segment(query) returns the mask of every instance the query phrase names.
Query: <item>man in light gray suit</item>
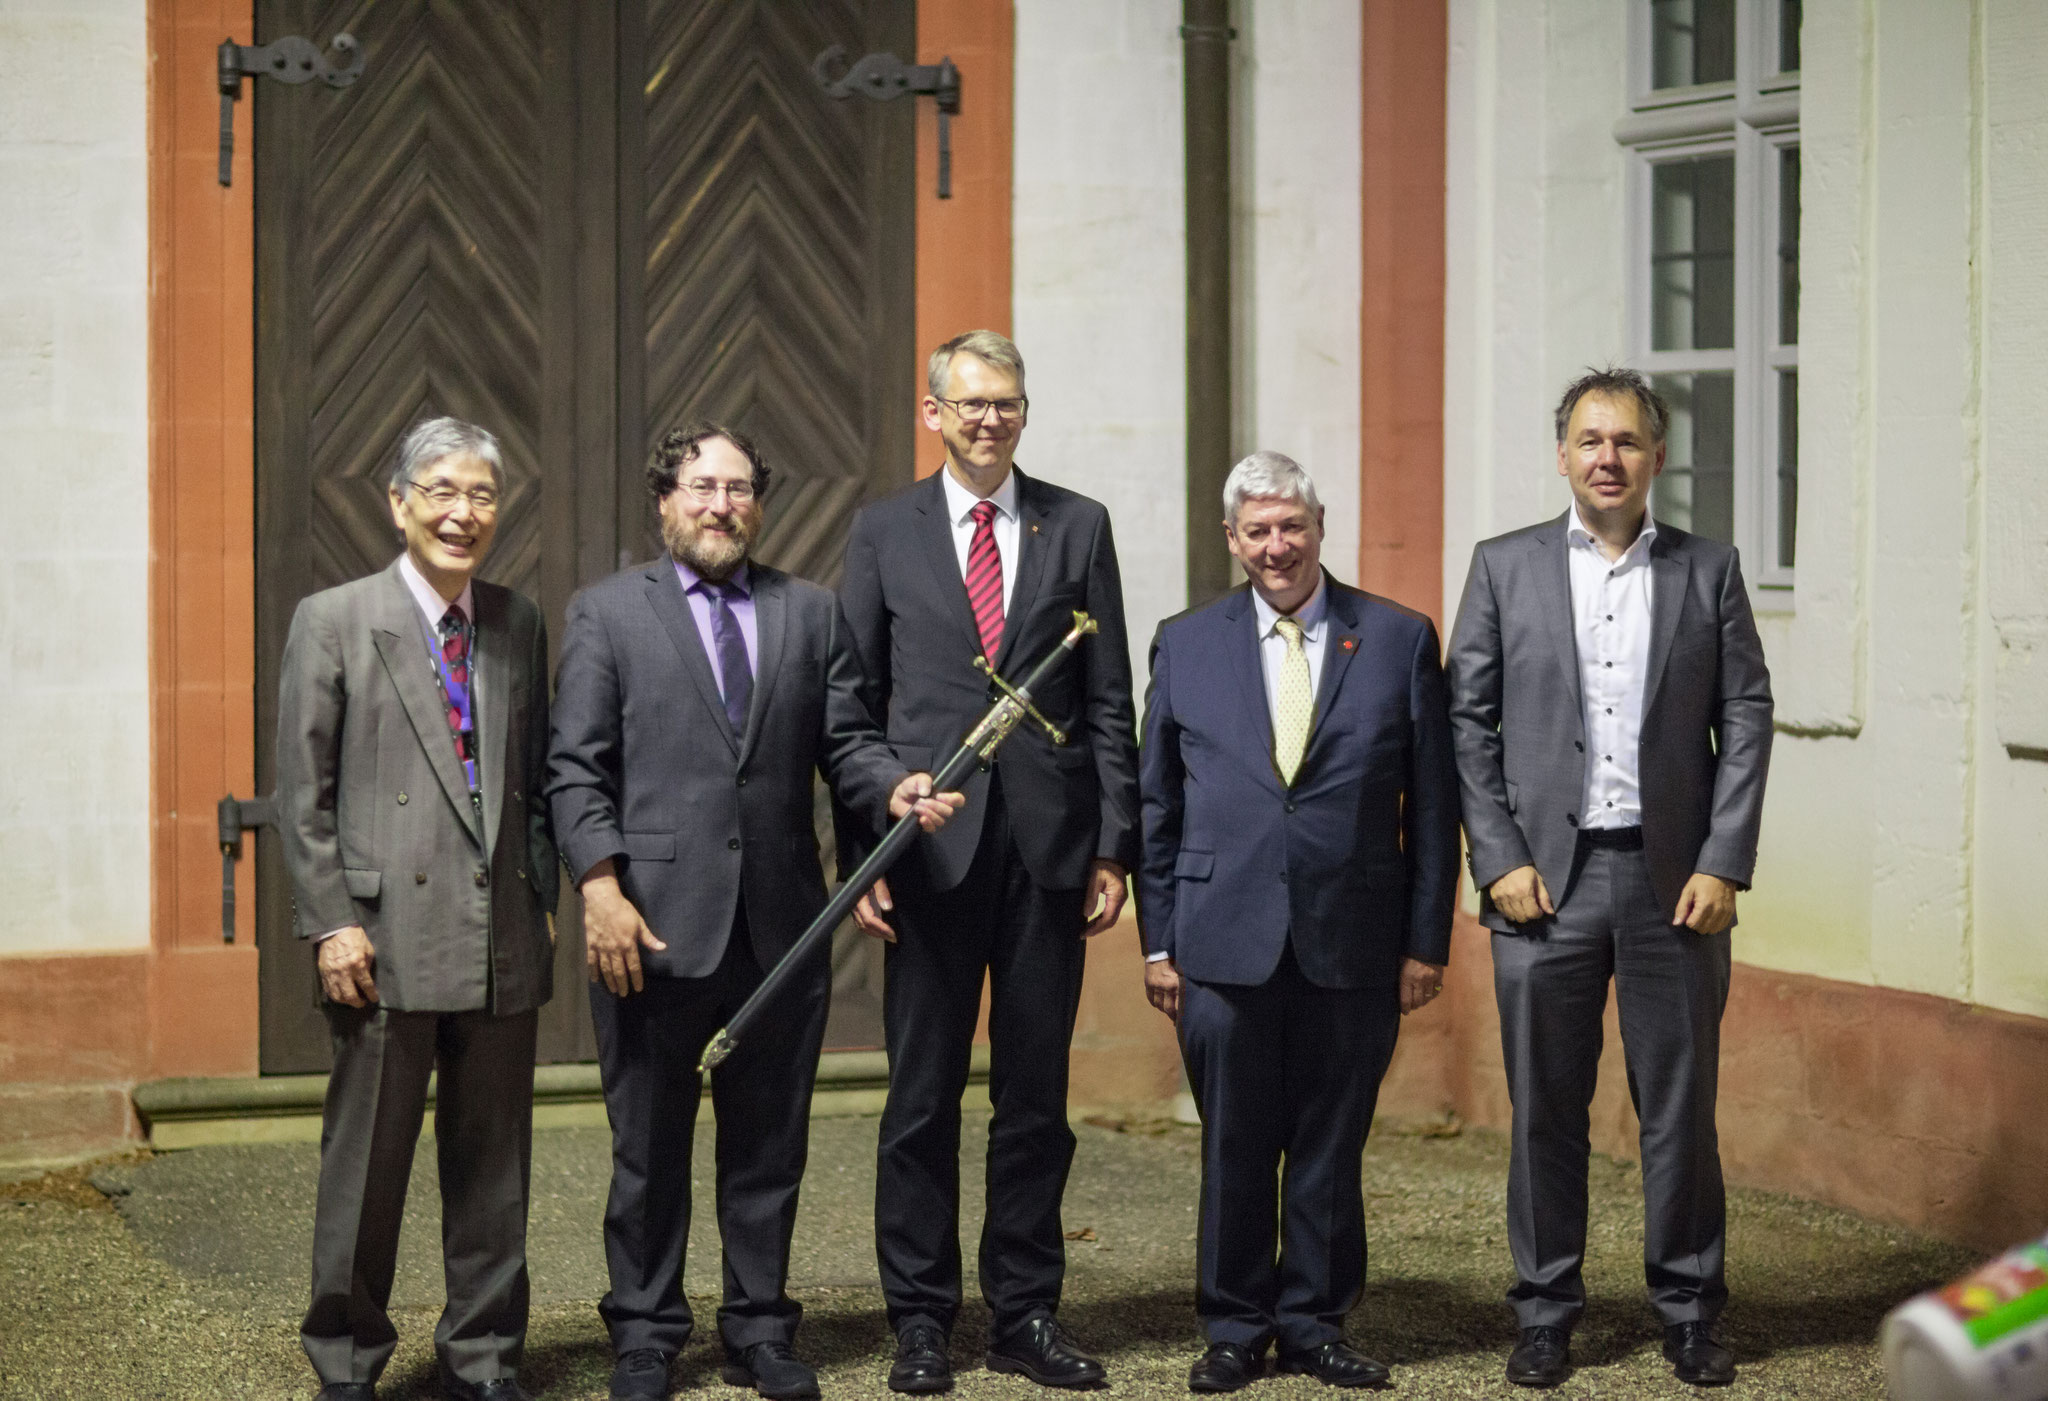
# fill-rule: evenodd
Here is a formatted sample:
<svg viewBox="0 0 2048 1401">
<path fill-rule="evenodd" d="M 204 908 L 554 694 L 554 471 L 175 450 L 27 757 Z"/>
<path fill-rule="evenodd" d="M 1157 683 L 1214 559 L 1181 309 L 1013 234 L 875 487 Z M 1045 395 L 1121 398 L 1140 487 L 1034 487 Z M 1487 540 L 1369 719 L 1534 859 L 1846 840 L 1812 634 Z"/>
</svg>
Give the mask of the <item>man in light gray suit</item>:
<svg viewBox="0 0 2048 1401">
<path fill-rule="evenodd" d="M 914 810 L 934 830 L 961 801 L 960 794 L 932 795 L 928 775 L 906 773 L 860 699 L 858 659 L 831 592 L 747 559 L 761 528 L 768 470 L 745 436 L 702 422 L 665 435 L 647 475 L 668 555 L 590 586 L 568 606 L 547 787 L 565 855 L 584 897 L 591 1002 L 615 1159 L 604 1232 L 611 1287 L 599 1306 L 617 1356 L 609 1393 L 619 1399 L 666 1397 L 671 1363 L 694 1329 L 681 1285 L 691 1208 L 691 1157 L 703 1048 L 827 903 L 813 816 L 813 777 L 822 771 L 841 801 L 878 823 Z M 785 1292 L 790 1243 L 807 1146 L 808 1111 L 827 1010 L 830 964 L 821 957 L 774 1011 L 773 1026 L 745 1039 L 711 1080 L 718 1126 L 716 1207 L 724 1260 L 724 1298 L 718 1319 L 728 1381 L 776 1398 L 816 1397 L 816 1377 L 791 1349 L 802 1309 Z"/>
<path fill-rule="evenodd" d="M 505 484 L 497 440 L 476 426 L 443 417 L 418 424 L 403 441 L 387 493 L 406 550 L 386 571 L 307 597 L 296 610 L 283 656 L 277 744 L 279 829 L 294 887 L 297 933 L 319 940 L 317 963 L 335 1057 L 324 1109 L 311 1299 L 301 1341 L 322 1382 L 321 1401 L 368 1401 L 397 1341 L 387 1310 L 404 1199 L 431 1072 L 439 1071 L 435 1111 L 447 1303 L 434 1335 L 444 1394 L 465 1401 L 516 1401 L 528 1306 L 525 1244 L 536 1011 L 550 996 L 557 861 L 541 796 L 548 718 L 545 628 L 536 607 L 518 593 L 473 578 L 490 545 Z"/>
<path fill-rule="evenodd" d="M 1681 1381 L 1710 1386 L 1733 1380 L 1733 1360 L 1714 1329 L 1724 1303 L 1725 1208 L 1714 1119 L 1720 1020 L 1726 1000 L 1736 896 L 1752 877 L 1772 732 L 1769 678 L 1734 548 L 1650 519 L 1650 484 L 1664 468 L 1668 407 L 1636 371 L 1592 371 L 1568 387 L 1555 413 L 1558 464 L 1575 502 L 1563 516 L 1477 545 L 1448 653 L 1452 716 L 1472 872 L 1489 929 L 1514 1123 L 1507 1214 L 1517 1281 L 1508 1294 L 1522 1332 L 1506 1373 L 1517 1385 L 1554 1386 L 1569 1374 L 1569 1333 L 1582 1312 L 1589 1122 L 1609 979 L 1615 987 L 1631 1092 L 1642 1124 L 1646 1282 L 1665 1327 L 1664 1352 Z"/>
</svg>

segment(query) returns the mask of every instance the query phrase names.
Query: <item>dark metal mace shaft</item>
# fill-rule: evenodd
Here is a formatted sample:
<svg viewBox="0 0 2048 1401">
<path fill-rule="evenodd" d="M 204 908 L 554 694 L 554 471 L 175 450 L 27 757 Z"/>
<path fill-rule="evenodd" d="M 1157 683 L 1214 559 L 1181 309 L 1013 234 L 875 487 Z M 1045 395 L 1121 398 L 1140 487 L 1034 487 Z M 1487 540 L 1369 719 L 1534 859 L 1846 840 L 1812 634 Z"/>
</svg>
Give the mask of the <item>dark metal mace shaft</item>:
<svg viewBox="0 0 2048 1401">
<path fill-rule="evenodd" d="M 810 958 L 823 951 L 837 926 L 910 845 L 919 829 L 914 811 L 897 820 L 872 852 L 838 888 L 819 915 L 707 1045 L 700 1060 L 699 1073 L 713 1069 L 730 1056 L 749 1027 Z M 1085 613 L 1075 613 L 1075 626 L 1041 662 L 1021 687 L 1011 688 L 995 703 L 933 779 L 933 792 L 952 791 L 977 764 L 992 756 L 997 746 L 1029 711 L 1030 699 L 1096 624 Z"/>
</svg>

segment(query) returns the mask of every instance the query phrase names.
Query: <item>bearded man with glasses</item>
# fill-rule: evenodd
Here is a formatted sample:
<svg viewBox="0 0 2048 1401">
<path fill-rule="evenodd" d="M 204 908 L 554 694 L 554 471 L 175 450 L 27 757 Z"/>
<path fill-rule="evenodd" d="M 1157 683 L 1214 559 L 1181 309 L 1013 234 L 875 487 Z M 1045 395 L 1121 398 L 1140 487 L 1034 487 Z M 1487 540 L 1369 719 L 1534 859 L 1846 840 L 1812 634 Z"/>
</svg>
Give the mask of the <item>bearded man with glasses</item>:
<svg viewBox="0 0 2048 1401">
<path fill-rule="evenodd" d="M 1099 503 L 1013 468 L 1029 409 L 1017 346 L 996 332 L 973 331 L 943 344 L 930 356 L 923 420 L 943 440 L 946 461 L 934 475 L 863 509 L 850 532 L 840 597 L 861 658 L 869 703 L 906 768 L 925 768 L 948 757 L 989 704 L 989 684 L 973 665 L 977 655 L 1014 680 L 1055 647 L 1083 609 L 1101 629 L 1035 698 L 1038 709 L 1070 738 L 1057 747 L 1038 726 L 1019 728 L 991 764 L 968 780 L 963 817 L 919 841 L 855 911 L 858 924 L 887 943 L 884 1014 L 891 1083 L 880 1130 L 876 1223 L 882 1282 L 898 1347 L 888 1381 L 897 1392 L 941 1392 L 953 1385 L 948 1340 L 961 1300 L 958 1204 L 960 1109 L 985 976 L 990 986 L 992 1119 L 978 1279 L 993 1314 L 986 1365 L 1050 1386 L 1098 1386 L 1105 1372 L 1056 1322 L 1065 1259 L 1059 1209 L 1076 1141 L 1066 1119 L 1069 1046 L 1085 967 L 1084 940 L 1117 922 L 1137 855 L 1137 789 L 1131 684 L 1118 565 L 1107 513 Z M 843 813 L 839 851 L 848 865 L 881 834 L 865 814 Z"/>
<path fill-rule="evenodd" d="M 550 997 L 557 858 L 541 794 L 549 716 L 546 633 L 538 608 L 521 594 L 474 578 L 497 526 L 505 475 L 496 438 L 470 423 L 436 417 L 406 434 L 387 491 L 404 550 L 389 569 L 303 599 L 290 626 L 281 671 L 277 750 L 279 833 L 293 885 L 297 934 L 313 938 L 334 1060 L 324 1107 L 311 1297 L 301 1341 L 322 1382 L 321 1401 L 368 1401 L 397 1341 L 387 1310 L 406 1189 L 433 1072 L 447 1302 L 434 1335 L 444 1396 L 516 1401 L 529 1302 L 525 1244 L 537 1009 Z"/>
<path fill-rule="evenodd" d="M 691 1149 L 703 1082 L 696 1068 L 706 1045 L 827 903 L 813 820 L 813 776 L 821 773 L 842 803 L 877 823 L 914 811 L 929 830 L 962 801 L 896 759 L 861 703 L 851 640 L 830 592 L 748 558 L 762 527 L 769 470 L 746 436 L 701 422 L 665 435 L 646 474 L 668 554 L 594 584 L 570 601 L 559 672 L 548 789 L 565 857 L 582 890 L 592 1012 L 615 1161 L 604 1229 L 610 1288 L 600 1305 L 616 1357 L 609 1395 L 622 1401 L 657 1401 L 668 1394 L 670 1366 L 695 1328 L 681 1285 L 691 1210 Z M 830 965 L 818 960 L 777 1007 L 777 1034 L 747 1038 L 711 1079 L 717 1126 L 716 1207 L 726 1283 L 718 1318 L 727 1381 L 775 1398 L 817 1397 L 817 1378 L 792 1350 L 802 1309 L 786 1293 L 787 1262 L 807 1148 L 808 1112 L 828 1006 Z"/>
</svg>

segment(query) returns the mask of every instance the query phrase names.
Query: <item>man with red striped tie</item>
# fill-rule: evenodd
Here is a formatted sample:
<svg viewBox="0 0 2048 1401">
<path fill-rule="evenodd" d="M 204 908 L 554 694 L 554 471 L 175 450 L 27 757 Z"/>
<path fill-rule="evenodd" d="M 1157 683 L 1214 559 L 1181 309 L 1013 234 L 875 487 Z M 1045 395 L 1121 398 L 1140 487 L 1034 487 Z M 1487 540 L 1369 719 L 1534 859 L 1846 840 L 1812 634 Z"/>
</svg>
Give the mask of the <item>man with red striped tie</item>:
<svg viewBox="0 0 2048 1401">
<path fill-rule="evenodd" d="M 1101 504 L 1012 468 L 1028 412 L 1021 355 L 1004 335 L 980 330 L 951 339 L 931 355 L 922 418 L 947 449 L 942 471 L 861 510 L 849 538 L 840 600 L 865 669 L 868 700 L 900 760 L 919 772 L 944 762 L 989 704 L 991 688 L 972 662 L 979 655 L 1014 682 L 1052 649 L 1084 609 L 1101 629 L 1034 699 L 1068 742 L 1056 746 L 1040 727 L 1019 728 L 989 767 L 966 782 L 967 807 L 940 831 L 925 834 L 855 912 L 867 933 L 888 940 L 884 1017 L 891 1083 L 880 1131 L 876 1247 L 897 1352 L 888 1380 L 897 1392 L 942 1392 L 953 1385 L 947 1343 L 961 1300 L 958 1218 L 959 1109 L 985 974 L 990 986 L 991 1122 L 979 1281 L 992 1315 L 986 1365 L 1051 1386 L 1094 1387 L 1105 1375 L 1055 1321 L 1065 1261 L 1059 1209 L 1075 1143 L 1066 1118 L 1068 1051 L 1085 966 L 1083 939 L 1115 924 L 1137 854 L 1137 796 L 1132 696 L 1119 573 L 1107 514 Z M 880 835 L 841 813 L 841 863 L 848 868 Z"/>
</svg>

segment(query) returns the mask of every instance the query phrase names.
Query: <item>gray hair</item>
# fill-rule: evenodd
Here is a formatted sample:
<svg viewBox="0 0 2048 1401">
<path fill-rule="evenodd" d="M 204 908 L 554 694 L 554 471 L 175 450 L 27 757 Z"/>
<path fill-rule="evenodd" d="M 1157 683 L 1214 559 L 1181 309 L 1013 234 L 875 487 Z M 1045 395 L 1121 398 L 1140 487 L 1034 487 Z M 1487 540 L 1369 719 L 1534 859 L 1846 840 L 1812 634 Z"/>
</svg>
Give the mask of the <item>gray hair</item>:
<svg viewBox="0 0 2048 1401">
<path fill-rule="evenodd" d="M 1281 498 L 1300 502 L 1314 515 L 1320 517 L 1322 508 L 1311 477 L 1296 461 L 1278 452 L 1259 450 L 1245 457 L 1233 467 L 1226 480 L 1223 491 L 1225 522 L 1234 527 L 1239 512 L 1246 501 L 1255 498 Z"/>
<path fill-rule="evenodd" d="M 949 385 L 950 364 L 955 354 L 969 354 L 1000 370 L 1007 371 L 1015 377 L 1020 395 L 1024 391 L 1025 367 L 1017 346 L 1007 337 L 992 330 L 973 330 L 957 336 L 933 350 L 928 362 L 927 381 L 929 394 L 935 398 L 944 398 Z"/>
<path fill-rule="evenodd" d="M 489 466 L 495 484 L 502 491 L 504 487 L 504 470 L 498 440 L 491 432 L 449 415 L 422 420 L 409 430 L 399 447 L 389 482 L 391 490 L 400 491 L 420 473 L 443 459 L 453 456 L 472 456 Z"/>
</svg>

